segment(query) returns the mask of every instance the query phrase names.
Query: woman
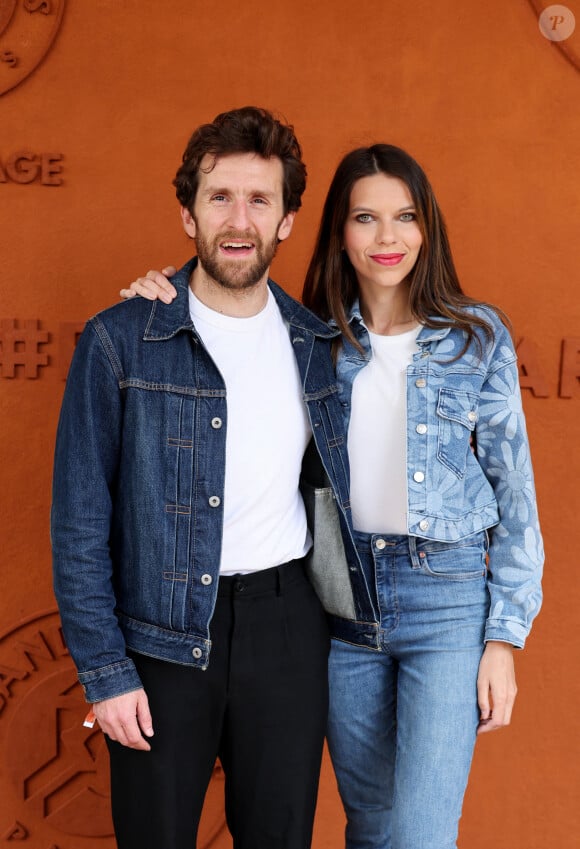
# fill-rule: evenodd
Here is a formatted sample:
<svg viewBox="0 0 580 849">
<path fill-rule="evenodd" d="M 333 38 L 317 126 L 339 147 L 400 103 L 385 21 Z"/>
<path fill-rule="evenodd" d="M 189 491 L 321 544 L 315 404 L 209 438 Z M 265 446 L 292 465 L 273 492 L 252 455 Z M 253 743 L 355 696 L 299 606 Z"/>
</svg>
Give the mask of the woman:
<svg viewBox="0 0 580 849">
<path fill-rule="evenodd" d="M 522 647 L 541 602 L 540 582 L 543 553 L 513 345 L 502 312 L 462 294 L 441 214 L 425 173 L 407 153 L 393 146 L 380 144 L 350 152 L 341 162 L 331 184 L 303 294 L 304 303 L 343 334 L 335 352 L 337 376 L 348 432 L 353 532 L 363 574 L 353 587 L 355 616 L 331 610 L 333 641 L 329 667 L 331 704 L 327 739 L 347 817 L 346 849 L 451 849 L 456 846 L 457 830 L 476 734 L 509 724 L 516 690 L 512 648 Z M 377 637 L 369 651 L 369 629 L 376 627 Z"/>
<path fill-rule="evenodd" d="M 338 326 L 343 335 L 335 366 L 348 424 L 352 511 L 357 545 L 368 582 L 375 587 L 381 625 L 381 647 L 377 653 L 335 639 L 330 658 L 331 701 L 328 740 L 347 817 L 348 849 L 452 849 L 455 840 L 476 734 L 508 724 L 516 691 L 512 650 L 522 645 L 541 603 L 540 580 L 543 557 L 525 426 L 521 408 L 515 352 L 501 312 L 462 294 L 441 214 L 425 173 L 407 153 L 387 144 L 351 151 L 339 165 L 329 191 L 303 294 L 304 305 Z"/>
</svg>

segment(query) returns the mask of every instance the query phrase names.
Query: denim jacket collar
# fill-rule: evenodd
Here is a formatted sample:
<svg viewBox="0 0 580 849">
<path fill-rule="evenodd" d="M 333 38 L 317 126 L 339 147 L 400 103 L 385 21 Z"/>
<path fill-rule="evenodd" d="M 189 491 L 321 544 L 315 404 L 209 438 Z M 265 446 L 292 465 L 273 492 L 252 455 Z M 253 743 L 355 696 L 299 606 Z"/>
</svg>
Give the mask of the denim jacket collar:
<svg viewBox="0 0 580 849">
<path fill-rule="evenodd" d="M 159 300 L 154 301 L 144 335 L 144 341 L 167 341 L 183 330 L 192 330 L 195 334 L 195 328 L 190 315 L 188 292 L 191 275 L 197 264 L 197 257 L 194 257 L 181 268 L 171 280 L 177 291 L 177 297 L 168 305 Z M 332 328 L 304 307 L 269 278 L 268 285 L 274 296 L 283 317 L 286 322 L 323 338 L 332 338 L 340 334 L 337 328 Z"/>
<path fill-rule="evenodd" d="M 365 352 L 365 360 L 369 360 L 371 355 L 370 344 L 368 337 L 368 331 L 361 313 L 359 299 L 357 298 L 353 303 L 348 314 L 348 321 L 355 336 L 362 345 Z M 416 342 L 419 347 L 423 350 L 434 343 L 438 342 L 447 336 L 452 328 L 448 327 L 435 327 L 437 328 L 423 326 L 418 334 Z M 344 353 L 349 359 L 353 357 L 354 348 L 346 343 Z M 328 323 L 331 328 L 338 329 L 335 319 L 330 319 Z M 433 317 L 433 321 L 437 322 L 439 317 Z"/>
</svg>

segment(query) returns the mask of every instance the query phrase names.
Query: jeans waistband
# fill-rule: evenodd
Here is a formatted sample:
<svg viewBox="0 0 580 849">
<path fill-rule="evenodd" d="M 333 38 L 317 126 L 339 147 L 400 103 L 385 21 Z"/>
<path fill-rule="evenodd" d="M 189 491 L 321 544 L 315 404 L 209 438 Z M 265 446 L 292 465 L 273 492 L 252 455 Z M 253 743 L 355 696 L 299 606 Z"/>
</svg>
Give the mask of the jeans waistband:
<svg viewBox="0 0 580 849">
<path fill-rule="evenodd" d="M 402 547 L 408 548 L 411 537 L 407 535 L 384 534 L 379 532 L 373 533 L 364 532 L 354 530 L 353 535 L 355 543 L 360 546 L 371 548 L 375 540 L 382 539 L 389 548 Z"/>
<path fill-rule="evenodd" d="M 248 596 L 269 593 L 277 595 L 283 592 L 285 588 L 297 583 L 307 580 L 305 570 L 305 563 L 304 558 L 299 558 L 277 566 L 251 573 L 219 577 L 218 592 L 218 597 L 230 597 L 242 594 Z"/>
<path fill-rule="evenodd" d="M 358 531 L 353 531 L 353 537 L 357 550 L 364 552 L 408 552 L 412 555 L 419 549 L 424 551 L 448 549 L 458 549 L 476 544 L 488 546 L 488 532 L 484 530 L 454 541 L 438 541 L 410 535 L 399 535 L 375 533 L 369 533 Z"/>
</svg>

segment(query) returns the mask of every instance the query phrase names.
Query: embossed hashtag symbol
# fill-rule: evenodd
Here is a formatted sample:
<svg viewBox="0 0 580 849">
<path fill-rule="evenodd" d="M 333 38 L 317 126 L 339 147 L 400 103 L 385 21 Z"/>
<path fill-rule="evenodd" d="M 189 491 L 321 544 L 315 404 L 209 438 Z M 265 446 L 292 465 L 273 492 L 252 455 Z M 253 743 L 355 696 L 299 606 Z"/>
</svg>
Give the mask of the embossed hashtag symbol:
<svg viewBox="0 0 580 849">
<path fill-rule="evenodd" d="M 39 367 L 48 365 L 48 355 L 39 351 L 39 346 L 48 342 L 48 332 L 39 330 L 39 322 L 35 319 L 24 320 L 21 327 L 17 327 L 17 322 L 12 319 L 1 319 L 0 324 L 0 366 L 2 377 L 7 378 L 16 378 L 16 367 L 20 366 L 24 367 L 24 376 L 29 379 L 37 379 Z"/>
</svg>

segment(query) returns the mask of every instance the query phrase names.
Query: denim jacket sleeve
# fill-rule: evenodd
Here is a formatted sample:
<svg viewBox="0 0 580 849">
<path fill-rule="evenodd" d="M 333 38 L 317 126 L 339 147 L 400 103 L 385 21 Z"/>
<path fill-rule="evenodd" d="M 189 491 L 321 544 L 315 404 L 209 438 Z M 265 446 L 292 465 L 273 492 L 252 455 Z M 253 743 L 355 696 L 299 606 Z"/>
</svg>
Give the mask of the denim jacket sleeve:
<svg viewBox="0 0 580 849">
<path fill-rule="evenodd" d="M 65 639 L 77 668 L 87 701 L 94 702 L 139 689 L 142 685 L 132 660 L 126 657 L 125 642 L 116 618 L 110 539 L 113 496 L 118 465 L 123 401 L 119 386 L 120 366 L 104 328 L 97 317 L 88 323 L 78 343 L 67 381 L 57 433 L 54 470 L 51 527 L 53 554 L 54 588 L 60 610 Z"/>
<path fill-rule="evenodd" d="M 481 468 L 493 487 L 498 507 L 500 522 L 491 531 L 488 584 L 491 603 L 485 633 L 485 640 L 505 641 L 521 649 L 542 602 L 541 581 L 544 556 L 537 509 L 533 474 L 522 404 L 516 357 L 507 329 L 501 325 L 495 328 L 496 336 L 493 352 L 481 390 L 476 431 L 476 451 Z"/>
</svg>

